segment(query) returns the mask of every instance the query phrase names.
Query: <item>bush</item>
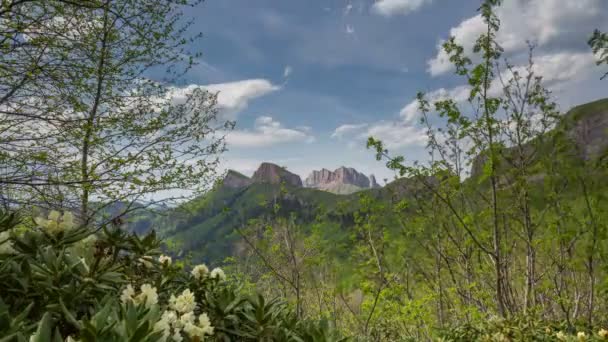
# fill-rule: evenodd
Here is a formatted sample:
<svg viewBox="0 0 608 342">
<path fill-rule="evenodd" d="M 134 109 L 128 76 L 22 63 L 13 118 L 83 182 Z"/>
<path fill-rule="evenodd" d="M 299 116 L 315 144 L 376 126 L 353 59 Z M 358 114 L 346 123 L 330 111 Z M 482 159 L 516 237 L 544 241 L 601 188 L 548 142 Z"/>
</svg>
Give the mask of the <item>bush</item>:
<svg viewBox="0 0 608 342">
<path fill-rule="evenodd" d="M 228 278 L 220 268 L 210 270 L 203 264 L 192 268 L 183 261 L 174 261 L 168 256 L 160 255 L 160 243 L 153 232 L 145 237 L 129 234 L 116 227 L 104 227 L 94 231 L 86 227 L 78 227 L 69 212 L 62 214 L 52 211 L 47 219 L 37 218 L 33 224 L 26 225 L 13 214 L 0 213 L 0 341 L 152 341 L 261 341 L 337 341 L 341 340 L 327 323 L 300 321 L 285 303 L 246 293 L 239 288 L 237 280 Z"/>
<path fill-rule="evenodd" d="M 469 324 L 451 328 L 444 332 L 439 340 L 445 342 L 468 342 L 472 341 L 495 342 L 526 341 L 554 341 L 577 342 L 608 341 L 608 330 L 602 329 L 594 332 L 590 332 L 583 328 L 567 327 L 562 324 L 552 324 L 544 321 L 533 316 L 532 315 L 515 317 L 510 319 L 503 319 L 496 317 L 474 324 Z"/>
</svg>

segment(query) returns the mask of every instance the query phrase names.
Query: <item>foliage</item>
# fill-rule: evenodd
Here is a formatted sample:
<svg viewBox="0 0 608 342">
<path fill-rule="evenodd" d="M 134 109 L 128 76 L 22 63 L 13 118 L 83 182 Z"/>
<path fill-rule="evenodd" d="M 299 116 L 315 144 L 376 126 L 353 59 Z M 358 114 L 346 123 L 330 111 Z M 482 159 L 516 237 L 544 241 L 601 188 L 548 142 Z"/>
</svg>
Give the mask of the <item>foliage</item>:
<svg viewBox="0 0 608 342">
<path fill-rule="evenodd" d="M 589 40 L 588 43 L 591 48 L 593 52 L 597 57 L 597 65 L 608 64 L 608 34 L 605 33 L 598 30 L 595 30 L 592 36 Z M 608 76 L 608 72 L 602 76 L 602 80 Z"/>
<path fill-rule="evenodd" d="M 200 0 L 163 0 L 159 1 L 107 0 L 68 1 L 60 0 L 2 1 L 0 21 L 6 28 L 0 34 L 0 160 L 4 166 L 0 181 L 5 205 L 12 206 L 76 210 L 82 221 L 98 219 L 111 208 L 122 208 L 122 213 L 138 209 L 142 205 L 132 206 L 139 200 L 149 201 L 152 194 L 164 201 L 174 198 L 167 192 L 179 190 L 186 195 L 204 190 L 214 179 L 219 154 L 225 150 L 223 134 L 215 135 L 216 130 L 229 131 L 234 124 L 219 117 L 216 107 L 216 95 L 199 88 L 181 93 L 172 83 L 195 63 L 200 54 L 185 46 L 201 36 L 187 34 L 192 20 L 185 17 L 183 11 L 199 4 Z"/>
<path fill-rule="evenodd" d="M 187 265 L 172 261 L 170 257 L 158 255 L 159 242 L 153 233 L 141 238 L 111 227 L 95 231 L 74 224 L 69 213 L 51 212 L 48 219 L 36 219 L 37 227 L 21 233 L 15 230 L 19 219 L 14 215 L 2 214 L 0 230 L 0 318 L 0 333 L 5 341 L 36 341 L 151 341 L 247 340 L 338 341 L 337 337 L 326 323 L 319 324 L 296 319 L 294 313 L 280 300 L 270 300 L 241 291 L 234 281 L 228 280 L 221 269 L 208 270 L 205 265 L 198 265 L 187 272 Z"/>
</svg>

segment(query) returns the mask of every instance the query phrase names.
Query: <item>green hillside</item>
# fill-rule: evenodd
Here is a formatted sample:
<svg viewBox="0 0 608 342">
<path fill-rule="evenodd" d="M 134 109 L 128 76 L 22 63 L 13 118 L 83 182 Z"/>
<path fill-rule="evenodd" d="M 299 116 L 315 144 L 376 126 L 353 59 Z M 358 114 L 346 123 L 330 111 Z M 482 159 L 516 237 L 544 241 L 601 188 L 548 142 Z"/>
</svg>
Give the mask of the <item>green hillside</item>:
<svg viewBox="0 0 608 342">
<path fill-rule="evenodd" d="M 339 195 L 320 190 L 287 186 L 283 190 L 279 184 L 255 183 L 243 187 L 233 188 L 219 184 L 208 193 L 177 208 L 154 215 L 148 214 L 140 214 L 130 219 L 129 228 L 135 231 L 141 233 L 153 228 L 158 231 L 171 250 L 186 254 L 190 253 L 194 259 L 217 263 L 232 255 L 236 244 L 240 239 L 237 228 L 245 227 L 251 219 L 266 218 L 278 215 L 284 217 L 295 215 L 298 222 L 304 225 L 310 225 L 320 218 L 327 224 L 339 224 L 342 238 L 354 224 L 353 214 L 360 208 L 359 200 L 360 196 L 367 196 L 384 203 L 396 203 L 405 198 L 420 196 L 424 194 L 424 186 L 414 179 L 401 178 L 389 183 L 386 187 L 378 189 L 369 189 L 348 195 Z M 602 112 L 608 114 L 608 98 L 575 107 L 567 113 L 563 125 L 574 125 L 569 131 L 576 131 L 575 126 L 585 120 L 602 117 Z M 477 178 L 482 177 L 474 171 L 481 165 L 473 166 L 473 177 L 465 183 L 478 184 Z M 392 214 L 388 211 L 385 217 L 386 222 L 393 220 Z M 243 179 L 248 179 L 243 175 L 231 170 L 233 175 Z M 556 143 L 550 132 L 547 141 L 551 144 Z M 273 209 L 275 204 L 280 204 L 280 211 L 276 214 Z M 508 167 L 502 172 L 508 176 Z M 603 142 L 593 141 L 598 144 Z"/>
</svg>

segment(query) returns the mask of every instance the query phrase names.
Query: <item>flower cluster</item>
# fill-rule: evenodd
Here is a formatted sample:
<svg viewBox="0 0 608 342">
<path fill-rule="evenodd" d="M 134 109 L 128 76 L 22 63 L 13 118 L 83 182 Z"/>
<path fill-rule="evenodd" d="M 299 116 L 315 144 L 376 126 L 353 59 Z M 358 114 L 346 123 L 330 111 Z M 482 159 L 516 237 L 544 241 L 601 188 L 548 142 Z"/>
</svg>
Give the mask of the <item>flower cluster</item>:
<svg viewBox="0 0 608 342">
<path fill-rule="evenodd" d="M 184 332 L 192 339 L 197 337 L 201 340 L 207 335 L 213 335 L 214 329 L 207 314 L 203 313 L 197 318 L 194 313 L 196 306 L 196 300 L 194 295 L 189 289 L 185 289 L 178 297 L 172 295 L 169 302 L 170 310 L 165 311 L 160 319 L 155 325 L 155 331 L 163 331 L 163 341 L 172 341 L 181 342 L 183 338 L 181 333 Z"/>
<path fill-rule="evenodd" d="M 226 280 L 226 276 L 224 272 L 221 268 L 215 268 L 211 271 L 210 276 L 211 279 L 216 279 L 222 281 Z"/>
<path fill-rule="evenodd" d="M 169 256 L 164 255 L 160 255 L 158 259 L 159 263 L 164 266 L 170 266 L 172 263 L 172 258 Z"/>
<path fill-rule="evenodd" d="M 136 295 L 134 288 L 129 284 L 123 291 L 120 298 L 122 302 L 126 304 L 127 302 L 131 301 L 137 304 L 143 304 L 148 308 L 153 305 L 158 303 L 158 296 L 156 288 L 151 286 L 150 284 L 145 284 L 141 285 L 140 289 L 140 293 Z"/>
<path fill-rule="evenodd" d="M 209 274 L 209 270 L 207 266 L 203 264 L 201 264 L 194 267 L 191 272 L 192 276 L 196 279 L 200 281 L 204 280 L 208 275 Z"/>
<path fill-rule="evenodd" d="M 194 267 L 191 272 L 192 275 L 196 280 L 201 281 L 208 277 L 214 279 L 222 281 L 226 280 L 226 276 L 224 272 L 221 268 L 214 268 L 210 273 L 207 265 L 201 264 Z"/>
<path fill-rule="evenodd" d="M 590 337 L 585 332 L 581 331 L 576 333 L 576 340 L 580 342 L 582 342 L 587 341 Z M 572 340 L 567 334 L 562 331 L 560 331 L 555 334 L 556 339 L 560 341 L 565 341 Z M 597 334 L 601 340 L 608 340 L 608 330 L 604 329 L 600 329 Z"/>
<path fill-rule="evenodd" d="M 54 210 L 49 213 L 47 220 L 41 217 L 34 218 L 34 222 L 40 227 L 50 234 L 55 235 L 65 231 L 73 229 L 75 226 L 73 214 L 67 210 L 62 216 L 60 212 Z"/>
<path fill-rule="evenodd" d="M 194 310 L 196 305 L 195 301 L 195 297 L 193 293 L 188 289 L 187 289 L 182 292 L 182 294 L 176 298 L 174 295 L 171 295 L 169 302 L 170 308 L 179 312 L 184 313 L 190 312 Z"/>
</svg>

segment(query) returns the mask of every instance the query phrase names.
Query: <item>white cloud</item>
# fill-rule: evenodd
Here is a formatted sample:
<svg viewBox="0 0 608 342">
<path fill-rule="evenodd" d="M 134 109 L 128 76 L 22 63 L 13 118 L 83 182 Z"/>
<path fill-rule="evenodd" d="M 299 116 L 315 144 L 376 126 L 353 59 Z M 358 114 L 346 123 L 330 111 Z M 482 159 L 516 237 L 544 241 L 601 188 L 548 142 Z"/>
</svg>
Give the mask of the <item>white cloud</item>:
<svg viewBox="0 0 608 342">
<path fill-rule="evenodd" d="M 186 99 L 189 93 L 198 88 L 206 90 L 212 93 L 217 93 L 217 107 L 222 115 L 229 119 L 235 119 L 238 113 L 246 109 L 251 100 L 264 96 L 280 89 L 280 86 L 275 85 L 265 79 L 251 79 L 225 83 L 205 85 L 190 85 L 179 88 L 175 88 L 170 91 L 170 96 L 174 103 L 183 103 Z"/>
<path fill-rule="evenodd" d="M 373 137 L 382 140 L 387 147 L 391 149 L 398 149 L 407 147 L 422 146 L 426 145 L 427 139 L 425 131 L 418 127 L 400 120 L 382 121 L 370 124 L 345 124 L 336 128 L 332 134 L 332 138 L 344 139 L 348 138 L 349 146 L 363 146 L 365 141 L 370 137 Z"/>
<path fill-rule="evenodd" d="M 290 66 L 286 66 L 284 69 L 283 73 L 283 77 L 286 78 L 288 78 L 291 74 L 293 72 L 293 68 Z"/>
<path fill-rule="evenodd" d="M 314 136 L 310 135 L 309 128 L 305 127 L 295 128 L 289 128 L 283 127 L 281 123 L 268 116 L 261 116 L 256 119 L 253 130 L 237 130 L 227 133 L 226 140 L 229 147 L 252 148 L 266 147 L 278 144 L 299 142 L 310 143 L 314 142 Z"/>
<path fill-rule="evenodd" d="M 434 0 L 377 0 L 372 7 L 372 10 L 376 13 L 385 16 L 402 15 L 406 15 L 419 9 L 423 6 L 431 3 Z"/>
<path fill-rule="evenodd" d="M 527 49 L 526 39 L 532 41 L 541 47 L 545 47 L 553 45 L 566 46 L 583 43 L 594 28 L 603 26 L 607 18 L 608 2 L 604 0 L 512 0 L 503 2 L 502 6 L 497 9 L 497 14 L 501 21 L 501 28 L 496 39 L 508 55 L 513 55 L 523 52 Z M 485 32 L 486 28 L 480 14 L 465 20 L 450 30 L 450 36 L 455 37 L 457 43 L 465 47 L 465 52 L 470 53 L 473 46 L 478 36 Z M 442 42 L 439 43 L 437 55 L 428 62 L 428 70 L 431 75 L 436 76 L 454 70 L 446 54 L 441 47 Z"/>
<path fill-rule="evenodd" d="M 368 124 L 345 124 L 336 128 L 330 137 L 340 139 L 347 135 L 349 135 L 353 133 L 354 132 L 359 131 L 368 126 Z"/>
<path fill-rule="evenodd" d="M 415 146 L 424 146 L 427 142 L 427 137 L 426 132 L 418 127 L 399 121 L 381 121 L 371 126 L 367 131 L 359 135 L 359 138 L 366 139 L 371 136 L 372 137 L 382 140 L 386 147 L 390 149 L 397 149 Z"/>
<path fill-rule="evenodd" d="M 430 92 L 426 94 L 426 98 L 432 106 L 434 102 L 440 101 L 448 99 L 452 99 L 458 102 L 462 102 L 468 99 L 470 91 L 470 86 L 459 86 L 451 89 L 441 88 Z M 411 123 L 418 119 L 420 114 L 419 109 L 418 111 L 419 103 L 417 99 L 407 104 L 400 112 L 400 115 L 406 123 Z"/>
</svg>

